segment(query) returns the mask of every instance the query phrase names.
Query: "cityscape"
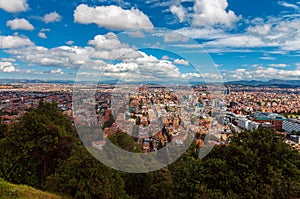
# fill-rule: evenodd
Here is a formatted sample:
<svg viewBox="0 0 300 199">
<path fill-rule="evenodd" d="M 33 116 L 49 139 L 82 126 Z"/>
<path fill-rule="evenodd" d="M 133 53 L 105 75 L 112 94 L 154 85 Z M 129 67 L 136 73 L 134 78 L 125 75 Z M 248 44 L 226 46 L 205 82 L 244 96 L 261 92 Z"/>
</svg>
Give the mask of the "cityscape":
<svg viewBox="0 0 300 199">
<path fill-rule="evenodd" d="M 74 0 L 0 0 L 0 199 L 251 199 L 296 199 L 300 197 L 300 1 L 290 0 L 239 1 L 231 0 Z"/>
<path fill-rule="evenodd" d="M 85 117 L 74 116 L 72 104 L 73 84 L 17 84 L 2 85 L 0 89 L 1 93 L 1 123 L 13 125 L 24 114 L 38 107 L 39 101 L 43 100 L 50 103 L 55 102 L 65 115 L 75 123 L 85 122 L 87 126 L 100 125 L 103 131 L 101 140 L 94 140 L 92 145 L 97 148 L 102 148 L 106 138 L 110 135 L 120 131 L 134 137 L 137 143 L 143 144 L 143 152 L 147 153 L 157 150 L 173 140 L 177 144 L 183 144 L 186 135 L 192 132 L 199 146 L 203 146 L 203 140 L 199 139 L 202 135 L 207 135 L 214 122 L 215 144 L 227 144 L 232 131 L 239 132 L 246 130 L 252 131 L 257 129 L 261 126 L 273 129 L 279 134 L 284 135 L 286 142 L 292 145 L 294 149 L 300 150 L 300 114 L 300 88 L 284 88 L 254 87 L 239 85 L 225 85 L 218 99 L 212 94 L 216 94 L 205 85 L 200 85 L 191 87 L 166 88 L 155 85 L 123 85 L 119 86 L 100 84 L 97 91 L 94 104 L 97 117 L 90 120 Z M 213 115 L 213 111 L 217 112 L 217 115 Z M 218 84 L 217 88 L 221 88 Z"/>
</svg>

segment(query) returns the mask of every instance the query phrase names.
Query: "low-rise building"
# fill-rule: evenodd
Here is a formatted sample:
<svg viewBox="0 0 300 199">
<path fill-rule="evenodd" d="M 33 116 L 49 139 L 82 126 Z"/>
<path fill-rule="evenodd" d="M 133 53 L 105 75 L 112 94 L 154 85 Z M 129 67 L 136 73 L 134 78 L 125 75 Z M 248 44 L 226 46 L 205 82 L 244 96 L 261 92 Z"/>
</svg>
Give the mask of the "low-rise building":
<svg viewBox="0 0 300 199">
<path fill-rule="evenodd" d="M 293 131 L 300 132 L 300 121 L 295 119 L 289 119 L 284 121 L 283 120 L 282 129 L 284 130 L 289 134 Z"/>
</svg>

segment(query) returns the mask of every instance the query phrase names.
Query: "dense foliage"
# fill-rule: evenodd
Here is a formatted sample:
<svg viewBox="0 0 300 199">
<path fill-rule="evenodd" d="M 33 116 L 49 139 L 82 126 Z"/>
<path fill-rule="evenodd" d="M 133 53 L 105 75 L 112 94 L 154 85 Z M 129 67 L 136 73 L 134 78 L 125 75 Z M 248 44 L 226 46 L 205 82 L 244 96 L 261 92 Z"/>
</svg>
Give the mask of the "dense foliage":
<svg viewBox="0 0 300 199">
<path fill-rule="evenodd" d="M 141 174 L 128 174 L 111 169 L 100 163 L 87 151 L 78 138 L 70 120 L 58 109 L 55 103 L 46 103 L 41 101 L 37 109 L 24 115 L 17 124 L 8 128 L 4 125 L 0 125 L 0 177 L 10 182 L 28 185 L 45 190 L 69 195 L 75 198 L 213 198 L 295 198 L 300 197 L 300 156 L 298 151 L 292 150 L 290 146 L 284 143 L 282 138 L 269 129 L 262 129 L 252 132 L 242 132 L 233 136 L 229 145 L 216 147 L 203 159 L 198 158 L 197 144 L 193 144 L 185 154 L 171 165 L 158 171 Z M 130 151 L 140 152 L 142 148 L 130 137 L 122 132 L 108 137 L 112 142 L 123 149 Z"/>
</svg>

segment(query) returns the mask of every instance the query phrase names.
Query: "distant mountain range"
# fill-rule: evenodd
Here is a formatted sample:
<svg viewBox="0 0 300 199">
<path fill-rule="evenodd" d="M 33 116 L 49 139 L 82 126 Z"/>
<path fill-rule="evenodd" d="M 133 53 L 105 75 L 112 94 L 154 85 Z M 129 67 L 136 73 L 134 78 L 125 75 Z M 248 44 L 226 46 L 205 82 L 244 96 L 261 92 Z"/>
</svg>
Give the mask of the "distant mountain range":
<svg viewBox="0 0 300 199">
<path fill-rule="evenodd" d="M 223 84 L 227 85 L 231 84 L 238 85 L 250 86 L 257 87 L 265 86 L 278 87 L 300 87 L 300 80 L 285 80 L 277 79 L 273 79 L 268 81 L 248 80 L 232 81 L 230 81 Z"/>
<path fill-rule="evenodd" d="M 273 80 L 266 81 L 250 80 L 246 80 L 232 81 L 224 82 L 225 85 L 240 85 L 247 86 L 260 87 L 264 86 L 277 87 L 285 88 L 286 87 L 300 87 L 300 80 L 291 80 L 271 79 Z M 22 83 L 46 83 L 67 84 L 74 84 L 74 80 L 43 80 L 35 79 L 31 80 L 27 79 L 0 79 L 0 84 Z M 107 80 L 100 83 L 109 84 L 117 84 L 118 80 Z M 202 84 L 205 84 L 202 82 L 189 82 L 193 85 Z M 157 82 L 144 82 L 144 84 L 157 84 Z M 82 83 L 92 83 L 87 81 L 85 82 L 79 82 Z M 141 84 L 143 82 L 136 82 L 137 84 Z M 120 83 L 124 83 L 126 82 L 118 82 Z M 132 85 L 135 82 L 131 82 Z"/>
<path fill-rule="evenodd" d="M 19 83 L 49 83 L 66 84 L 73 84 L 74 82 L 75 81 L 69 80 L 43 80 L 35 79 L 31 80 L 27 79 L 0 79 L 0 83 L 2 84 Z"/>
</svg>

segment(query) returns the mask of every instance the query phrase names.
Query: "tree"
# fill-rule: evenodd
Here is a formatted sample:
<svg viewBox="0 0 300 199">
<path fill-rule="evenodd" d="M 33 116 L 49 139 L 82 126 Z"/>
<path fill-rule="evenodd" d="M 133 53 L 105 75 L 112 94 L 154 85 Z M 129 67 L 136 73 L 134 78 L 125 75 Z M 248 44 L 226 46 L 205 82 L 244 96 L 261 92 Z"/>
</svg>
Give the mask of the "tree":
<svg viewBox="0 0 300 199">
<path fill-rule="evenodd" d="M 205 174 L 202 179 L 205 183 L 207 188 L 221 190 L 224 195 L 232 193 L 236 194 L 240 197 L 267 198 L 288 198 L 300 192 L 300 156 L 298 151 L 293 151 L 290 146 L 284 143 L 272 130 L 262 128 L 253 132 L 243 132 L 234 136 L 231 140 L 230 146 L 215 147 L 213 151 L 204 158 L 201 164 L 205 170 Z"/>
<path fill-rule="evenodd" d="M 31 112 L 29 112 L 20 118 L 20 122 L 16 124 L 10 129 L 8 131 L 7 136 L 0 141 L 0 158 L 1 162 L 0 167 L 0 176 L 9 181 L 16 183 L 28 184 L 29 185 L 38 188 L 43 188 L 47 176 L 53 173 L 59 161 L 64 160 L 70 156 L 73 145 L 76 139 L 76 134 L 71 122 L 60 111 L 55 103 L 47 103 L 40 101 L 38 108 Z"/>
<path fill-rule="evenodd" d="M 0 127 L 0 139 L 4 138 L 5 137 L 8 130 L 8 128 L 6 124 L 2 124 L 1 122 Z"/>
<path fill-rule="evenodd" d="M 130 152 L 134 152 L 138 153 L 142 152 L 142 146 L 136 142 L 135 142 L 133 137 L 130 136 L 126 133 L 120 132 L 122 131 L 117 131 L 116 133 L 109 136 L 108 137 L 111 142 L 118 147 Z"/>
<path fill-rule="evenodd" d="M 85 149 L 83 145 L 78 145 L 71 155 L 66 161 L 62 162 L 57 169 L 54 174 L 50 175 L 47 180 L 46 189 L 57 192 L 64 193 L 76 198 L 96 199 L 109 198 L 129 198 L 124 189 L 124 183 L 120 175 L 114 170 L 107 167 L 102 164 L 97 160 Z"/>
</svg>

